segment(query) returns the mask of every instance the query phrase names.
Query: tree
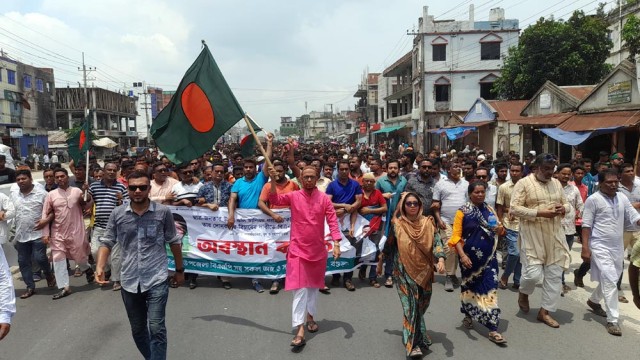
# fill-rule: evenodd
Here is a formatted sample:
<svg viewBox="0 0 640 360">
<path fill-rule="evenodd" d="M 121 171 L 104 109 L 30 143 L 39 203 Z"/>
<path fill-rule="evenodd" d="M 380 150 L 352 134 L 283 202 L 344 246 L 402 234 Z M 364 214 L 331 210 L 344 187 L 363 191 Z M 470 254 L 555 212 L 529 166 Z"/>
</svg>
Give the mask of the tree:
<svg viewBox="0 0 640 360">
<path fill-rule="evenodd" d="M 629 60 L 635 62 L 635 56 L 640 53 L 640 19 L 633 15 L 630 15 L 627 20 L 622 29 L 621 35 L 626 47 L 629 51 Z"/>
<path fill-rule="evenodd" d="M 608 37 L 607 24 L 604 17 L 598 15 L 592 16 L 587 16 L 581 11 L 575 11 L 567 21 L 541 18 L 537 23 L 524 30 L 516 47 L 510 48 L 504 61 L 501 76 L 496 82 L 492 91 L 496 92 L 501 98 L 510 99 L 529 99 L 548 79 L 560 86 L 566 85 L 597 84 L 610 71 L 611 67 L 605 63 L 612 45 Z"/>
</svg>

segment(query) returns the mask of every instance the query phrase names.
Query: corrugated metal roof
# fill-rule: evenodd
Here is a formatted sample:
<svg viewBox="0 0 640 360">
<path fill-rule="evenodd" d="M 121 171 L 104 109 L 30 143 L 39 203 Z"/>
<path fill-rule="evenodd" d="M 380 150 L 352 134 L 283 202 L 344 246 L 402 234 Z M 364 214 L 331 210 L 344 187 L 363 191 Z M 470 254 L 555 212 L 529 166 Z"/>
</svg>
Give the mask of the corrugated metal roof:
<svg viewBox="0 0 640 360">
<path fill-rule="evenodd" d="M 616 127 L 620 126 L 624 127 L 635 126 L 640 122 L 640 110 L 636 111 L 620 111 L 586 114 L 578 114 L 573 116 L 558 126 L 558 128 L 567 131 L 590 131 L 605 128 Z"/>
<path fill-rule="evenodd" d="M 562 123 L 573 116 L 576 112 L 572 112 L 568 113 L 553 114 L 538 116 L 522 117 L 518 119 L 510 121 L 515 124 L 523 125 L 542 126 L 548 125 L 552 126 L 556 126 Z"/>
<path fill-rule="evenodd" d="M 579 85 L 577 86 L 560 86 L 559 88 L 574 97 L 578 100 L 582 100 L 587 97 L 596 86 L 597 85 Z"/>
<path fill-rule="evenodd" d="M 506 121 L 513 121 L 521 119 L 526 117 L 521 116 L 520 114 L 529 101 L 527 100 L 514 100 L 506 101 L 490 100 L 486 102 L 497 111 L 497 120 Z"/>
</svg>

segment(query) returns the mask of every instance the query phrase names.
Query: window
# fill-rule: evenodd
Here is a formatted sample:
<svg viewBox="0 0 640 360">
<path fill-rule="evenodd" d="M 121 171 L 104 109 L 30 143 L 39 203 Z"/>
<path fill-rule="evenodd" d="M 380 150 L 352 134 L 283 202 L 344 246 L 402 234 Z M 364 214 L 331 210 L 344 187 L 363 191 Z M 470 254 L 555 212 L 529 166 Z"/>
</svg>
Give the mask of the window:
<svg viewBox="0 0 640 360">
<path fill-rule="evenodd" d="M 47 82 L 46 85 L 46 90 L 49 94 L 51 91 L 52 87 L 51 82 Z"/>
<path fill-rule="evenodd" d="M 434 86 L 435 94 L 435 101 L 438 102 L 449 102 L 450 84 L 437 84 Z"/>
<path fill-rule="evenodd" d="M 16 75 L 15 71 L 11 70 L 7 70 L 7 82 L 10 84 L 15 85 L 16 83 Z"/>
<path fill-rule="evenodd" d="M 489 42 L 485 43 L 481 43 L 481 60 L 499 60 L 500 58 L 500 45 L 502 45 L 498 42 Z"/>
<path fill-rule="evenodd" d="M 496 95 L 491 91 L 493 87 L 494 83 L 492 82 L 487 82 L 483 83 L 480 83 L 480 97 L 481 97 L 486 100 L 494 100 L 496 99 Z"/>
<path fill-rule="evenodd" d="M 36 89 L 38 92 L 42 92 L 44 91 L 44 87 L 43 80 L 41 79 L 36 78 Z"/>
<path fill-rule="evenodd" d="M 432 50 L 433 54 L 432 59 L 434 61 L 446 61 L 446 49 L 447 45 L 445 44 L 442 44 L 438 45 L 432 45 Z"/>
<path fill-rule="evenodd" d="M 32 86 L 31 81 L 31 77 L 32 76 L 24 74 L 24 87 L 27 88 L 31 88 Z"/>
</svg>

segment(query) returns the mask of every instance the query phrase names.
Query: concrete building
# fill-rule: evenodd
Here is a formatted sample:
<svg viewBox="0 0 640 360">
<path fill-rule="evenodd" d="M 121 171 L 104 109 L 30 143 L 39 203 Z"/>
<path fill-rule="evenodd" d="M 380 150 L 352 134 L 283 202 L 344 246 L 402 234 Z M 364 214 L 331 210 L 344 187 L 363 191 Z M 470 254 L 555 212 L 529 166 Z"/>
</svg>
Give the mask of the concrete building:
<svg viewBox="0 0 640 360">
<path fill-rule="evenodd" d="M 368 129 L 370 125 L 378 123 L 378 84 L 380 73 L 368 73 L 368 72 L 363 75 L 361 83 L 358 85 L 358 89 L 353 96 L 358 99 L 355 105 L 355 109 L 360 115 L 358 121 L 358 126 L 365 128 L 365 133 L 360 133 L 360 138 L 365 138 L 360 142 L 368 142 Z"/>
<path fill-rule="evenodd" d="M 390 66 L 383 71 L 382 76 L 378 78 L 378 109 L 380 122 L 376 124 L 371 124 L 372 135 L 376 137 L 375 142 L 380 143 L 385 140 L 393 139 L 397 142 L 415 142 L 414 133 L 415 123 L 412 115 L 414 107 L 413 79 L 412 60 L 412 52 L 408 52 Z"/>
<path fill-rule="evenodd" d="M 292 117 L 281 117 L 279 133 L 280 136 L 285 137 L 291 136 L 294 135 L 299 135 L 298 129 L 299 131 L 299 129 L 295 120 L 294 121 Z"/>
<path fill-rule="evenodd" d="M 621 30 L 629 17 L 632 16 L 640 17 L 640 2 L 630 3 L 630 4 L 617 7 L 611 11 L 607 17 L 609 37 L 613 44 L 613 46 L 610 51 L 610 54 L 606 62 L 612 65 L 618 65 L 623 60 L 628 58 L 629 52 L 621 37 Z"/>
<path fill-rule="evenodd" d="M 133 146 L 139 146 L 138 133 L 136 129 L 137 107 L 138 98 L 100 88 L 93 87 L 87 89 L 89 110 L 94 110 L 92 127 L 98 137 L 108 137 L 120 145 L 120 149 L 127 149 Z M 57 126 L 63 128 L 71 128 L 78 124 L 84 119 L 85 107 L 85 97 L 83 88 L 61 88 L 56 91 Z"/>
<path fill-rule="evenodd" d="M 437 144 L 437 135 L 429 135 L 424 143 L 420 138 L 428 129 L 436 129 L 444 126 L 454 113 L 463 116 L 467 111 L 469 105 L 479 97 L 489 101 L 496 98 L 490 91 L 494 82 L 500 75 L 503 59 L 509 48 L 517 45 L 519 37 L 519 21 L 515 19 L 506 19 L 504 9 L 500 8 L 490 9 L 489 21 L 475 21 L 473 5 L 470 5 L 468 20 L 435 20 L 433 15 L 429 15 L 427 6 L 423 7 L 423 16 L 419 20 L 419 29 L 414 40 L 414 46 L 412 56 L 413 70 L 414 100 L 414 106 L 419 110 L 419 119 L 416 130 L 418 149 L 423 150 Z"/>
<path fill-rule="evenodd" d="M 35 152 L 42 154 L 48 150 L 47 131 L 56 129 L 55 82 L 53 68 L 38 68 L 18 62 L 0 52 L 0 134 L 4 144 L 14 149 L 14 158 L 18 159 L 29 156 Z"/>
</svg>

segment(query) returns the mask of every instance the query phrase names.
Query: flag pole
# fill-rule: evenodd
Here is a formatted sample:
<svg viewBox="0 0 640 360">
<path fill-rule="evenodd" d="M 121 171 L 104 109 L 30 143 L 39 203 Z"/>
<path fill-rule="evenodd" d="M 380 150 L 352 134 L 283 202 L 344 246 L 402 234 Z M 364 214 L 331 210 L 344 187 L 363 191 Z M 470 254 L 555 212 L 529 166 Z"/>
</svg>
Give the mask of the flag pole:
<svg viewBox="0 0 640 360">
<path fill-rule="evenodd" d="M 639 141 L 637 148 L 635 157 L 634 168 L 634 175 L 636 175 L 638 170 L 638 164 L 640 152 L 640 143 Z M 638 129 L 640 133 L 640 125 Z"/>
<path fill-rule="evenodd" d="M 252 126 L 249 120 L 249 115 L 245 113 L 244 119 L 246 124 L 254 138 L 259 147 L 260 152 L 261 152 L 265 159 L 265 161 L 268 167 L 273 167 L 273 165 L 268 157 L 264 148 Z"/>
</svg>

